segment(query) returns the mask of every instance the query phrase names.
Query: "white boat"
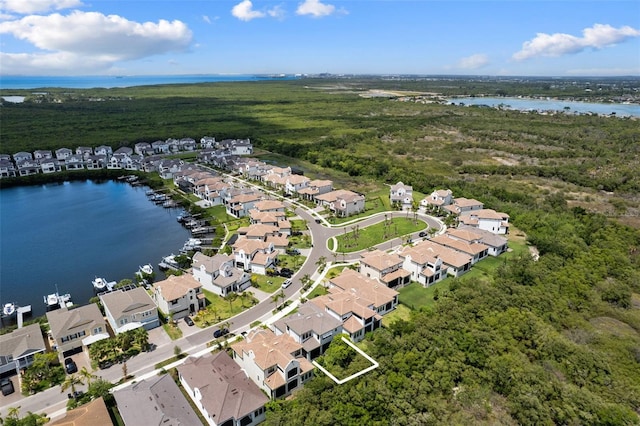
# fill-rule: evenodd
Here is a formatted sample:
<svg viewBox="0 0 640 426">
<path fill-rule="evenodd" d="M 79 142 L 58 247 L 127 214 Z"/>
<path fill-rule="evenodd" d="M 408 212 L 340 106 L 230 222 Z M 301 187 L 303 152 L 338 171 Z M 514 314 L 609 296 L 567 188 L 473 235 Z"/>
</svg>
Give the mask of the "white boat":
<svg viewBox="0 0 640 426">
<path fill-rule="evenodd" d="M 17 310 L 17 307 L 15 303 L 4 303 L 2 312 L 3 316 L 9 317 L 15 314 Z"/>
<path fill-rule="evenodd" d="M 95 290 L 100 292 L 103 291 L 111 291 L 116 284 L 115 280 L 110 282 L 104 278 L 100 277 L 96 277 L 92 282 L 93 286 Z"/>
<path fill-rule="evenodd" d="M 44 302 L 48 309 L 56 309 L 60 307 L 63 307 L 71 305 L 70 301 L 72 296 L 69 294 L 65 294 L 61 295 L 57 292 L 43 297 Z"/>
<path fill-rule="evenodd" d="M 142 276 L 142 277 L 152 275 L 153 273 L 153 268 L 151 264 L 145 264 L 147 265 L 139 266 L 139 269 L 138 274 Z"/>
<path fill-rule="evenodd" d="M 175 259 L 175 255 L 171 253 L 171 255 L 163 257 L 161 262 L 158 265 L 160 269 L 172 269 L 176 270 L 179 269 L 179 266 Z"/>
<path fill-rule="evenodd" d="M 53 293 L 55 294 L 50 294 L 46 296 L 44 296 L 44 301 L 45 305 L 49 308 L 53 308 L 58 306 L 59 304 L 58 293 Z"/>
</svg>

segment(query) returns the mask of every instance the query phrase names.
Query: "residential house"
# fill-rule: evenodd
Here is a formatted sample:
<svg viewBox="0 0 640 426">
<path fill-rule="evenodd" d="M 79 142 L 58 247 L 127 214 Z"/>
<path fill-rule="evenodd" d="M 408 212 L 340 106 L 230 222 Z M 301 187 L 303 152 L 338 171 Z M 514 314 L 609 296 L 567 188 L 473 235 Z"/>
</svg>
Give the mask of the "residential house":
<svg viewBox="0 0 640 426">
<path fill-rule="evenodd" d="M 33 157 L 35 160 L 39 160 L 50 159 L 54 158 L 51 150 L 36 150 Z"/>
<path fill-rule="evenodd" d="M 438 235 L 432 238 L 431 241 L 467 255 L 471 257 L 471 261 L 472 265 L 485 258 L 488 254 L 489 247 L 479 242 L 473 242 L 471 243 L 454 238 L 450 238 L 446 233 L 442 235 Z"/>
<path fill-rule="evenodd" d="M 17 164 L 24 161 L 33 161 L 34 159 L 32 154 L 28 152 L 19 152 L 14 154 L 13 155 L 13 161 Z"/>
<path fill-rule="evenodd" d="M 451 228 L 447 230 L 448 237 L 455 238 L 471 243 L 476 242 L 484 244 L 488 247 L 488 254 L 492 256 L 497 256 L 507 251 L 508 247 L 508 240 L 501 236 L 485 230 L 464 225 L 459 225 L 458 228 Z"/>
<path fill-rule="evenodd" d="M 505 213 L 500 212 L 490 209 L 482 209 L 467 212 L 460 215 L 458 218 L 459 223 L 465 225 L 477 228 L 497 234 L 504 235 L 509 233 L 509 215 Z"/>
<path fill-rule="evenodd" d="M 428 196 L 421 200 L 420 205 L 422 208 L 426 208 L 430 206 L 437 208 L 441 208 L 445 206 L 449 205 L 453 203 L 453 195 L 451 189 L 441 189 L 439 190 L 435 190 Z"/>
<path fill-rule="evenodd" d="M 359 271 L 364 276 L 376 279 L 388 286 L 394 288 L 399 286 L 403 286 L 410 283 L 411 276 L 410 272 L 402 268 L 403 263 L 403 259 L 396 254 L 391 254 L 378 250 L 366 252 L 361 255 Z"/>
<path fill-rule="evenodd" d="M 202 284 L 195 279 L 193 275 L 185 275 L 180 276 L 170 275 L 165 280 L 154 283 L 152 298 L 162 313 L 168 315 L 172 315 L 173 319 L 180 319 L 186 316 L 194 314 L 205 307 L 206 300 L 202 288 Z"/>
<path fill-rule="evenodd" d="M 111 156 L 113 154 L 113 150 L 110 146 L 103 145 L 96 147 L 94 150 L 94 154 L 97 155 L 103 155 L 107 157 Z"/>
<path fill-rule="evenodd" d="M 195 140 L 191 138 L 183 138 L 179 140 L 179 149 L 182 151 L 194 151 L 196 148 L 197 144 Z"/>
<path fill-rule="evenodd" d="M 11 160 L 1 159 L 0 160 L 0 178 L 15 177 L 17 176 L 17 170 L 15 165 Z"/>
<path fill-rule="evenodd" d="M 247 216 L 249 211 L 254 207 L 254 204 L 260 200 L 262 196 L 256 192 L 250 193 L 245 193 L 237 195 L 230 199 L 228 201 L 226 205 L 226 213 L 234 217 L 239 218 Z"/>
<path fill-rule="evenodd" d="M 125 426 L 153 425 L 180 426 L 201 426 L 202 423 L 172 377 L 168 373 L 135 382 L 129 386 L 121 388 L 113 392 L 117 407 Z"/>
<path fill-rule="evenodd" d="M 77 155 L 81 155 L 83 159 L 87 159 L 89 157 L 87 156 L 93 155 L 93 149 L 90 147 L 83 147 L 81 146 L 76 148 L 75 153 Z"/>
<path fill-rule="evenodd" d="M 134 152 L 139 155 L 145 156 L 154 154 L 153 153 L 153 148 L 152 148 L 150 143 L 144 142 L 139 142 L 134 145 Z"/>
<path fill-rule="evenodd" d="M 38 160 L 43 174 L 52 173 L 61 171 L 62 169 L 60 161 L 54 158 L 43 158 Z"/>
<path fill-rule="evenodd" d="M 437 251 L 433 247 L 419 244 L 412 246 L 406 246 L 397 254 L 403 261 L 403 269 L 411 272 L 412 280 L 417 282 L 427 287 L 440 281 L 446 277 L 447 273 L 447 268 L 444 264 Z"/>
<path fill-rule="evenodd" d="M 84 165 L 85 164 L 84 157 L 80 154 L 73 154 L 69 156 L 68 156 L 65 161 L 65 168 L 68 170 L 80 170 L 85 168 Z"/>
<path fill-rule="evenodd" d="M 34 175 L 40 173 L 42 169 L 38 162 L 35 160 L 29 159 L 27 160 L 21 160 L 20 162 L 16 162 L 16 166 L 18 174 L 18 176 L 25 176 Z"/>
<path fill-rule="evenodd" d="M 310 361 L 303 356 L 303 346 L 295 341 L 287 334 L 277 335 L 269 329 L 258 328 L 246 335 L 245 339 L 231 345 L 233 352 L 233 358 L 236 362 L 246 373 L 249 378 L 272 399 L 286 396 L 312 378 L 314 368 Z"/>
<path fill-rule="evenodd" d="M 98 169 L 102 169 L 106 168 L 108 156 L 103 154 L 97 154 L 95 155 L 89 155 L 85 160 L 85 164 L 87 169 L 92 170 Z"/>
<path fill-rule="evenodd" d="M 114 332 L 118 334 L 140 327 L 150 330 L 160 325 L 157 306 L 143 287 L 136 287 L 132 289 L 121 289 L 108 293 L 104 293 L 99 296 L 104 308 L 106 316 Z"/>
<path fill-rule="evenodd" d="M 123 154 L 127 156 L 130 156 L 134 154 L 134 152 L 132 148 L 125 146 L 121 146 L 123 147 L 119 147 L 116 151 L 113 152 L 114 155 L 121 154 Z"/>
<path fill-rule="evenodd" d="M 170 152 L 170 150 L 169 143 L 159 140 L 151 143 L 151 146 L 155 154 L 166 154 Z"/>
<path fill-rule="evenodd" d="M 392 205 L 396 204 L 400 205 L 402 210 L 413 210 L 413 188 L 409 185 L 405 185 L 402 181 L 390 186 L 390 201 Z"/>
<path fill-rule="evenodd" d="M 227 296 L 230 292 L 239 292 L 244 290 L 251 286 L 250 275 L 242 270 L 234 266 L 234 260 L 232 257 L 219 253 L 211 257 L 205 255 L 200 252 L 196 252 L 193 258 L 192 274 L 195 280 L 202 284 L 204 288 L 223 297 Z"/>
<path fill-rule="evenodd" d="M 201 138 L 200 143 L 200 148 L 205 149 L 214 148 L 216 143 L 215 137 L 213 137 L 205 136 Z"/>
<path fill-rule="evenodd" d="M 483 203 L 474 199 L 469 199 L 462 197 L 454 198 L 454 199 L 452 204 L 442 207 L 442 210 L 446 212 L 455 216 L 458 216 L 467 212 L 479 210 L 483 209 L 484 205 Z"/>
<path fill-rule="evenodd" d="M 270 268 L 275 262 L 277 255 L 273 242 L 264 241 L 257 239 L 243 238 L 239 238 L 232 244 L 232 251 L 236 267 L 241 268 L 246 271 L 263 275 L 266 275 L 266 270 Z"/>
<path fill-rule="evenodd" d="M 60 358 L 65 358 L 71 354 L 85 350 L 93 343 L 110 337 L 108 333 L 107 323 L 96 303 L 90 304 L 71 309 L 63 308 L 45 313 L 50 327 L 50 336 L 55 342 L 56 348 L 59 354 Z"/>
<path fill-rule="evenodd" d="M 342 321 L 341 321 L 313 303 L 306 302 L 301 304 L 296 312 L 277 321 L 273 325 L 273 330 L 276 335 L 288 334 L 294 341 L 302 345 L 303 351 L 303 355 L 310 361 L 323 354 L 329 346 L 334 337 L 342 334 Z"/>
<path fill-rule="evenodd" d="M 314 201 L 317 195 L 325 194 L 333 191 L 333 182 L 330 180 L 313 180 L 308 183 L 307 187 L 303 188 L 298 191 L 299 195 L 304 199 Z"/>
<path fill-rule="evenodd" d="M 459 277 L 468 271 L 472 265 L 472 258 L 468 255 L 455 250 L 433 242 L 429 240 L 424 240 L 412 247 L 406 247 L 398 254 L 405 259 L 408 254 L 416 259 L 420 259 L 419 253 L 425 256 L 432 256 L 442 260 L 443 267 L 446 267 L 447 273 L 455 277 Z M 404 268 L 411 271 L 406 262 Z M 427 285 L 429 284 L 427 280 Z"/>
<path fill-rule="evenodd" d="M 336 190 L 331 192 L 315 196 L 316 201 L 330 209 L 338 217 L 345 217 L 362 212 L 365 208 L 365 198 L 364 196 L 348 190 Z"/>
<path fill-rule="evenodd" d="M 209 354 L 199 357 L 190 357 L 181 365 L 177 367 L 179 380 L 187 393 L 206 421 L 209 426 L 254 426 L 264 421 L 266 417 L 265 405 L 269 400 L 255 383 L 247 377 L 247 372 L 242 370 L 224 350 L 213 355 Z"/>
<path fill-rule="evenodd" d="M 60 161 L 66 161 L 73 153 L 72 149 L 66 148 L 60 148 L 55 151 L 55 158 Z"/>
<path fill-rule="evenodd" d="M 179 159 L 165 159 L 160 160 L 157 165 L 156 169 L 162 179 L 172 179 L 177 172 L 181 171 L 184 161 Z"/>
<path fill-rule="evenodd" d="M 0 335 L 0 376 L 10 373 L 14 373 L 19 374 L 20 370 L 29 367 L 33 362 L 35 354 L 40 353 L 44 353 L 47 349 L 39 323 L 35 323 L 15 330 L 7 334 Z"/>
<path fill-rule="evenodd" d="M 84 404 L 76 408 L 66 411 L 63 417 L 50 423 L 47 423 L 47 426 L 94 426 L 98 425 L 103 426 L 109 426 L 113 425 L 109 412 L 102 397 L 100 397 L 90 402 Z"/>
<path fill-rule="evenodd" d="M 286 194 L 294 195 L 299 193 L 299 191 L 307 187 L 311 180 L 307 177 L 302 175 L 293 174 L 286 177 L 284 190 Z"/>
</svg>

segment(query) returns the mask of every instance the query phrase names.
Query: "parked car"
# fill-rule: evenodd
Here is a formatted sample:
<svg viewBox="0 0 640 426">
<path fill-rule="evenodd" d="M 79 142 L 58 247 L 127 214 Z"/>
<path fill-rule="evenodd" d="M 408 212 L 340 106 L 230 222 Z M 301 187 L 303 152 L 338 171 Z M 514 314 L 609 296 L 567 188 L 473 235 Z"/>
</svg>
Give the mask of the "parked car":
<svg viewBox="0 0 640 426">
<path fill-rule="evenodd" d="M 213 333 L 214 338 L 217 338 L 222 337 L 228 334 L 229 332 L 230 331 L 226 328 L 222 328 L 217 330 Z"/>
<path fill-rule="evenodd" d="M 287 278 L 291 278 L 293 274 L 293 270 L 286 268 L 282 268 L 280 271 L 280 276 Z"/>
<path fill-rule="evenodd" d="M 65 369 L 67 373 L 68 374 L 72 374 L 77 372 L 78 370 L 77 365 L 73 360 L 72 358 L 66 358 L 64 361 Z"/>
<path fill-rule="evenodd" d="M 192 317 L 186 316 L 184 319 L 185 323 L 189 326 L 193 326 L 194 325 L 194 321 L 190 318 Z"/>
<path fill-rule="evenodd" d="M 0 385 L 2 393 L 4 396 L 9 395 L 15 392 L 14 386 L 12 381 L 8 378 L 5 378 L 0 381 Z"/>
<path fill-rule="evenodd" d="M 419 237 L 424 237 L 428 234 L 427 233 L 423 231 L 419 233 Z"/>
<path fill-rule="evenodd" d="M 300 236 L 304 233 L 300 231 L 293 231 L 291 234 L 291 236 Z"/>
<path fill-rule="evenodd" d="M 291 278 L 287 279 L 283 282 L 282 287 L 284 289 L 288 287 L 292 284 L 292 280 L 290 279 Z"/>
<path fill-rule="evenodd" d="M 300 250 L 299 250 L 295 248 L 288 248 L 287 250 L 286 248 L 286 253 L 290 255 L 300 255 Z"/>
</svg>

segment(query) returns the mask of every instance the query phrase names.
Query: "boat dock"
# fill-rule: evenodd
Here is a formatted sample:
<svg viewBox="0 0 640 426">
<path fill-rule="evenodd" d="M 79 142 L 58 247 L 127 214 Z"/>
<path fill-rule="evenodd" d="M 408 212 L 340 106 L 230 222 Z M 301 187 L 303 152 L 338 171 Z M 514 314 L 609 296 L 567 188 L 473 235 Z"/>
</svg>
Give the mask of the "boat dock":
<svg viewBox="0 0 640 426">
<path fill-rule="evenodd" d="M 22 328 L 23 324 L 23 316 L 26 314 L 30 314 L 31 312 L 31 305 L 26 305 L 28 306 L 22 306 L 17 308 L 17 326 L 18 328 Z"/>
</svg>

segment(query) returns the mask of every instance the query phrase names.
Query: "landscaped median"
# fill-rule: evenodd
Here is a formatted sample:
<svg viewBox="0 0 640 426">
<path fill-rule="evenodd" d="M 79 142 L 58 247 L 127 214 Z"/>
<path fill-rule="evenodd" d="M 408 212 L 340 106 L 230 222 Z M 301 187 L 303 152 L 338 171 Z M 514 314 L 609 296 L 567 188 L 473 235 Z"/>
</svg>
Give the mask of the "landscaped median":
<svg viewBox="0 0 640 426">
<path fill-rule="evenodd" d="M 396 238 L 426 229 L 426 225 L 421 219 L 415 219 L 412 214 L 411 217 L 406 217 L 386 218 L 381 222 L 362 228 L 357 224 L 346 226 L 344 228 L 344 233 L 335 237 L 338 243 L 337 252 L 353 252 L 366 249 L 382 243 L 391 239 Z"/>
</svg>

